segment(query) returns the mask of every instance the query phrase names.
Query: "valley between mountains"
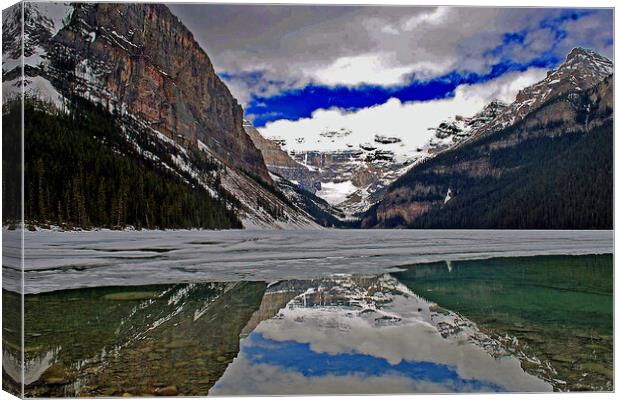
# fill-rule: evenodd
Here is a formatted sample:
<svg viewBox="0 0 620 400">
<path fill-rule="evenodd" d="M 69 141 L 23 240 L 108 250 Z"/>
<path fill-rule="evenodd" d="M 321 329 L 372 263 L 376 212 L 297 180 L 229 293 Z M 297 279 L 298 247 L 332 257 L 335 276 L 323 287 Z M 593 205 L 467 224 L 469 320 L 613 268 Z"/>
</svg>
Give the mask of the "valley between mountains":
<svg viewBox="0 0 620 400">
<path fill-rule="evenodd" d="M 79 3 L 24 3 L 3 11 L 3 141 L 5 170 L 11 170 L 4 181 L 4 225 L 16 224 L 20 216 L 21 92 L 24 88 L 24 218 L 31 227 L 138 229 L 247 228 L 315 229 L 319 228 L 612 229 L 613 214 L 613 62 L 591 50 L 575 47 L 558 67 L 549 71 L 544 79 L 521 90 L 511 104 L 494 100 L 473 115 L 456 115 L 436 126 L 415 127 L 428 133 L 426 143 L 378 132 L 370 136 L 337 126 L 300 137 L 265 136 L 244 115 L 244 111 L 188 28 L 163 4 Z"/>
</svg>

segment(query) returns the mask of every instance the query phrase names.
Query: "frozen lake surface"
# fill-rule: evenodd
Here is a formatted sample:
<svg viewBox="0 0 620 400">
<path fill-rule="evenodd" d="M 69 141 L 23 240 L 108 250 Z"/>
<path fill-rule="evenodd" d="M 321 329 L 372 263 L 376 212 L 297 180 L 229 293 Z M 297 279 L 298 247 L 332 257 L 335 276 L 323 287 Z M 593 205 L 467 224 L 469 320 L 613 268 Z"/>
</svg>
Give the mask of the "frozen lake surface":
<svg viewBox="0 0 620 400">
<path fill-rule="evenodd" d="M 613 231 L 501 231 L 479 230 L 358 230 L 280 231 L 232 231 L 151 231 L 25 232 L 25 260 L 24 293 L 39 293 L 72 288 L 201 282 L 205 281 L 264 281 L 271 282 L 287 279 L 310 279 L 340 274 L 393 272 L 406 265 L 438 261 L 451 261 L 511 256 L 604 254 L 613 252 Z M 19 253 L 19 241 L 5 240 L 5 249 L 3 274 L 5 289 L 18 291 L 21 285 L 19 277 L 20 266 L 17 258 L 11 256 Z"/>
</svg>

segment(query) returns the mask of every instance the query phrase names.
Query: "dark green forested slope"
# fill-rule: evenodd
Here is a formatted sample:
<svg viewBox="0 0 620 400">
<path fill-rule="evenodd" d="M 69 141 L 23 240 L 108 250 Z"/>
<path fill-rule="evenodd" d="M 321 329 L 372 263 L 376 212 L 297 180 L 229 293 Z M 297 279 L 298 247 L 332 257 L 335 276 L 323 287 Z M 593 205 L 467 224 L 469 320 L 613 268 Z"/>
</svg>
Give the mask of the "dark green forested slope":
<svg viewBox="0 0 620 400">
<path fill-rule="evenodd" d="M 506 229 L 613 229 L 613 74 L 586 91 L 574 90 L 552 96 L 540 106 L 530 111 L 515 123 L 499 130 L 486 132 L 463 144 L 438 154 L 414 167 L 391 185 L 381 201 L 369 209 L 362 217 L 362 226 L 385 228 L 399 227 L 418 228 Z"/>
<path fill-rule="evenodd" d="M 86 102 L 80 102 L 73 112 L 62 113 L 34 99 L 25 101 L 25 135 L 24 139 L 25 165 L 25 219 L 27 223 L 69 225 L 67 226 L 120 228 L 130 225 L 140 228 L 239 228 L 241 224 L 234 212 L 227 209 L 224 201 L 214 198 L 189 177 L 179 177 L 158 164 L 141 157 L 128 141 L 112 115 Z M 20 102 L 9 102 L 3 109 L 4 145 L 19 141 Z M 6 185 L 4 189 L 4 201 L 18 198 L 15 185 Z M 160 154 L 151 142 L 149 150 L 166 160 L 165 148 Z M 133 139 L 148 147 L 149 143 L 137 133 Z M 9 223 L 12 213 L 8 213 L 2 222 Z M 203 168 L 216 168 L 205 160 Z"/>
<path fill-rule="evenodd" d="M 513 147 L 491 152 L 491 164 L 507 169 L 499 178 L 489 177 L 480 178 L 434 174 L 429 171 L 425 176 L 425 182 L 430 183 L 435 179 L 449 182 L 455 197 L 443 206 L 434 208 L 428 213 L 421 216 L 406 226 L 413 228 L 437 228 L 558 229 L 612 229 L 613 221 L 613 123 L 609 121 L 603 125 L 585 134 L 581 132 L 567 133 L 558 137 L 540 137 L 528 140 Z M 409 177 L 405 176 L 399 183 L 407 186 Z M 395 226 L 403 221 L 391 221 Z M 411 176 L 413 180 L 420 176 Z"/>
<path fill-rule="evenodd" d="M 3 111 L 2 124 L 2 205 L 3 224 L 10 223 L 16 223 L 20 221 L 22 212 L 21 208 L 22 154 L 21 124 L 22 118 L 19 101 L 16 101 L 13 105 L 3 105 Z"/>
</svg>

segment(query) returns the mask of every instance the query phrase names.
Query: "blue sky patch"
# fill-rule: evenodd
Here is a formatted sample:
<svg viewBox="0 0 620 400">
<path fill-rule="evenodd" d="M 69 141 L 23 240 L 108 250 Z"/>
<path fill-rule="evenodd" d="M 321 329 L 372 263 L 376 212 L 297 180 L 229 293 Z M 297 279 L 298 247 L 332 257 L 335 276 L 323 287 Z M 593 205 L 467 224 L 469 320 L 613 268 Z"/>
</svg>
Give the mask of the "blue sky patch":
<svg viewBox="0 0 620 400">
<path fill-rule="evenodd" d="M 500 392 L 506 390 L 495 384 L 473 379 L 462 379 L 452 366 L 422 361 L 408 361 L 404 360 L 395 365 L 390 365 L 385 359 L 363 354 L 349 353 L 342 353 L 334 355 L 311 351 L 309 344 L 292 341 L 277 341 L 266 338 L 261 334 L 253 332 L 243 346 L 241 352 L 248 361 L 253 364 L 266 364 L 276 366 L 287 371 L 299 373 L 307 377 L 340 376 L 355 374 L 370 377 L 377 377 L 389 374 L 401 376 L 416 381 L 435 383 L 447 387 L 452 392 L 475 391 L 487 391 Z"/>
<path fill-rule="evenodd" d="M 418 79 L 414 74 L 410 76 L 408 83 L 398 86 L 365 85 L 349 86 L 331 86 L 313 83 L 300 88 L 290 89 L 291 85 L 268 78 L 262 71 L 238 72 L 221 72 L 220 77 L 231 84 L 235 80 L 255 89 L 245 107 L 246 116 L 253 121 L 255 126 L 262 127 L 269 122 L 284 119 L 293 121 L 310 117 L 315 110 L 322 109 L 339 108 L 351 112 L 381 104 L 392 98 L 405 102 L 434 100 L 453 97 L 455 89 L 461 84 L 477 84 L 486 82 L 511 72 L 522 72 L 534 67 L 548 69 L 558 66 L 566 57 L 567 47 L 582 46 L 596 49 L 596 45 L 588 35 L 572 36 L 568 25 L 589 16 L 608 18 L 610 10 L 580 9 L 556 9 L 546 14 L 541 11 L 542 19 L 522 29 L 504 33 L 501 37 L 501 42 L 496 44 L 488 43 L 488 50 L 481 52 L 482 56 L 493 62 L 483 73 L 457 69 L 437 77 L 425 80 Z M 603 39 L 599 38 L 598 45 L 613 45 L 612 33 L 603 31 Z M 463 42 L 471 38 L 463 37 Z"/>
<path fill-rule="evenodd" d="M 300 89 L 285 91 L 277 95 L 269 97 L 254 97 L 246 107 L 246 115 L 251 116 L 256 127 L 263 127 L 266 123 L 280 119 L 295 120 L 310 117 L 315 110 L 320 109 L 339 108 L 349 111 L 354 111 L 384 103 L 391 98 L 396 98 L 403 102 L 436 100 L 454 96 L 454 91 L 459 85 L 483 83 L 509 72 L 524 71 L 531 67 L 546 68 L 551 68 L 557 65 L 560 59 L 552 54 L 542 54 L 541 56 L 524 64 L 504 60 L 492 66 L 489 72 L 484 74 L 454 72 L 426 81 L 412 80 L 408 85 L 397 87 L 388 87 L 365 85 L 355 87 L 310 85 Z"/>
</svg>

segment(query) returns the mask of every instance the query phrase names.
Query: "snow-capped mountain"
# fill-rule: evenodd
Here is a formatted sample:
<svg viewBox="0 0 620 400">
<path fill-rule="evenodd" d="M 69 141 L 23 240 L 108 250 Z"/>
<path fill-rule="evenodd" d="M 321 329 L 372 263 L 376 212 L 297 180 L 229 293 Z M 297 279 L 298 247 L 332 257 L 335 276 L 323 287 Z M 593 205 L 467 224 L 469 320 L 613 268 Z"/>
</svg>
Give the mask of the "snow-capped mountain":
<svg viewBox="0 0 620 400">
<path fill-rule="evenodd" d="M 308 167 L 292 159 L 280 146 L 277 142 L 264 138 L 253 125 L 250 121 L 244 120 L 243 125 L 245 131 L 250 137 L 255 145 L 262 153 L 267 168 L 270 172 L 278 175 L 290 181 L 298 186 L 302 189 L 314 194 L 316 191 L 321 189 L 320 183 L 317 172 L 312 170 Z"/>
<path fill-rule="evenodd" d="M 24 2 L 22 7 L 13 7 L 3 10 L 3 58 L 2 62 L 3 80 L 3 99 L 10 98 L 21 94 L 22 76 L 26 95 L 33 95 L 51 102 L 60 107 L 64 98 L 49 81 L 40 75 L 49 67 L 49 55 L 51 40 L 70 19 L 73 9 L 69 3 L 36 3 Z M 23 13 L 23 37 L 22 34 L 22 11 Z M 23 58 L 22 55 L 22 37 L 23 39 Z M 22 62 L 24 67 L 24 73 L 22 74 Z"/>
<path fill-rule="evenodd" d="M 9 72 L 15 68 L 21 66 L 22 60 L 22 43 L 23 45 L 23 64 L 38 69 L 47 57 L 51 38 L 57 34 L 59 30 L 69 22 L 73 8 L 69 3 L 34 3 L 26 2 L 23 7 L 11 7 L 3 11 L 3 72 Z M 23 37 L 22 32 L 22 10 L 23 12 Z"/>
<path fill-rule="evenodd" d="M 494 119 L 472 130 L 472 136 L 491 133 L 508 127 L 520 121 L 531 112 L 553 98 L 569 92 L 579 93 L 584 91 L 600 82 L 608 76 L 613 73 L 613 64 L 610 60 L 591 50 L 582 48 L 575 48 L 568 55 L 565 61 L 556 69 L 549 71 L 546 78 L 535 84 L 520 91 L 513 102 Z"/>
<path fill-rule="evenodd" d="M 327 130 L 319 133 L 318 138 L 296 138 L 292 143 L 280 137 L 262 139 L 287 152 L 298 163 L 313 171 L 318 182 L 316 194 L 344 211 L 351 217 L 366 210 L 380 200 L 386 188 L 414 165 L 469 138 L 475 131 L 497 117 L 508 106 L 499 100 L 494 100 L 477 113 L 470 117 L 458 115 L 443 122 L 436 127 L 428 127 L 428 131 L 435 132 L 428 140 L 415 145 L 400 137 L 375 134 L 371 138 L 359 137 L 352 130 L 344 128 Z"/>
<path fill-rule="evenodd" d="M 470 117 L 458 115 L 441 123 L 435 128 L 428 128 L 429 131 L 435 131 L 434 135 L 426 143 L 415 148 L 415 153 L 404 156 L 404 161 L 398 162 L 393 159 L 384 159 L 380 161 L 383 167 L 378 178 L 365 186 L 359 188 L 350 194 L 346 198 L 339 206 L 351 214 L 358 214 L 365 211 L 382 198 L 390 184 L 416 165 L 434 156 L 440 152 L 448 149 L 469 138 L 478 129 L 496 118 L 508 106 L 500 100 L 493 100 L 479 112 Z M 375 142 L 383 144 L 398 143 L 398 138 L 375 137 Z M 378 150 L 378 154 L 382 154 L 382 150 Z"/>
<path fill-rule="evenodd" d="M 422 157 L 417 149 L 408 147 L 400 137 L 388 136 L 377 133 L 368 138 L 356 135 L 351 129 L 339 128 L 337 129 L 327 129 L 318 133 L 317 137 L 298 137 L 291 142 L 279 137 L 265 137 L 272 145 L 282 149 L 299 165 L 308 170 L 313 178 L 317 196 L 321 197 L 331 204 L 340 208 L 350 215 L 367 208 L 371 197 L 376 195 L 394 179 L 401 174 L 412 161 Z"/>
<path fill-rule="evenodd" d="M 318 227 L 313 216 L 285 199 L 276 187 L 267 169 L 262 155 L 244 129 L 242 108 L 215 72 L 209 58 L 195 40 L 192 34 L 166 6 L 160 4 L 62 3 L 38 3 L 24 2 L 3 11 L 3 101 L 21 95 L 22 78 L 26 94 L 51 103 L 59 109 L 68 111 L 75 108 L 78 101 L 86 101 L 113 115 L 123 131 L 132 153 L 147 161 L 153 168 L 164 171 L 194 188 L 199 188 L 217 200 L 225 202 L 228 209 L 233 210 L 246 227 Z M 23 17 L 23 56 L 21 43 L 22 13 Z"/>
<path fill-rule="evenodd" d="M 382 198 L 365 213 L 361 226 L 443 228 L 534 228 L 575 229 L 611 227 L 612 182 L 611 175 L 613 120 L 613 62 L 589 50 L 575 48 L 557 69 L 550 71 L 545 79 L 520 91 L 511 105 L 494 104 L 483 111 L 483 118 L 471 118 L 469 127 L 465 119 L 459 118 L 442 124 L 435 130 L 440 140 L 455 142 L 413 166 L 387 189 Z"/>
<path fill-rule="evenodd" d="M 442 122 L 437 128 L 428 128 L 435 131 L 435 137 L 431 139 L 426 147 L 427 152 L 432 153 L 448 148 L 470 137 L 478 130 L 499 116 L 506 108 L 507 104 L 499 100 L 494 100 L 483 108 L 482 110 L 471 117 L 464 117 L 459 115 Z"/>
<path fill-rule="evenodd" d="M 371 153 L 377 150 L 391 153 L 393 157 L 402 159 L 406 158 L 414 153 L 417 142 L 409 137 L 402 137 L 384 134 L 383 132 L 360 132 L 344 127 L 326 127 L 319 131 L 292 138 L 286 138 L 279 136 L 268 136 L 266 137 L 280 144 L 282 148 L 290 153 L 295 153 L 300 154 L 312 152 L 334 153 L 339 152 L 354 152 L 359 151 Z"/>
</svg>

